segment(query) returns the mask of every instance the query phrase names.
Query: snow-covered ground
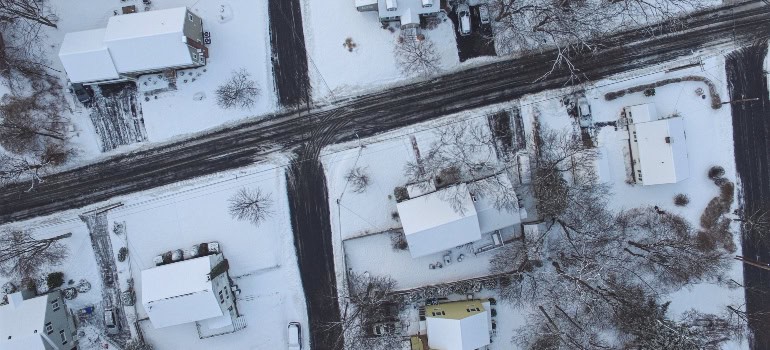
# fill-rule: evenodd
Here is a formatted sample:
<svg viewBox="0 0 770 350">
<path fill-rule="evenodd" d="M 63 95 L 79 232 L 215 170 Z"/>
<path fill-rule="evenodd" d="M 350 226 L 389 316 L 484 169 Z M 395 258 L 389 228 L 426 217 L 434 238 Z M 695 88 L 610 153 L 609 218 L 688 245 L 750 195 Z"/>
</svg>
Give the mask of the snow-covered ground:
<svg viewBox="0 0 770 350">
<path fill-rule="evenodd" d="M 362 89 L 367 89 L 406 78 L 402 74 L 396 65 L 392 49 L 401 31 L 396 27 L 391 30 L 383 29 L 376 12 L 358 12 L 353 1 L 331 1 L 303 0 L 302 12 L 303 16 L 303 26 L 309 61 L 309 71 L 312 81 L 314 98 L 340 97 L 354 94 Z M 453 24 L 445 15 L 441 14 L 443 20 L 437 28 L 421 32 L 434 43 L 437 53 L 441 58 L 441 68 L 448 69 L 457 66 L 459 62 Z M 342 45 L 350 37 L 356 46 L 352 51 Z"/>
<path fill-rule="evenodd" d="M 338 283 L 343 283 L 345 270 L 368 271 L 374 274 L 391 273 L 399 283 L 399 289 L 433 284 L 486 274 L 487 259 L 483 257 L 456 263 L 439 271 L 429 269 L 427 265 L 436 258 L 412 259 L 406 251 L 393 251 L 389 233 L 370 235 L 400 226 L 391 214 L 396 211 L 392 188 L 404 184 L 404 164 L 415 157 L 409 137 L 414 136 L 423 151 L 430 143 L 432 129 L 443 123 L 477 119 L 492 111 L 514 106 L 521 108 L 527 135 L 531 133 L 533 117 L 537 112 L 540 121 L 552 128 L 575 128 L 560 99 L 572 91 L 565 89 L 526 96 L 520 100 L 488 108 L 484 111 L 471 111 L 350 143 L 328 147 L 322 156 L 328 181 L 338 278 Z M 696 87 L 709 91 L 704 83 L 694 82 L 677 83 L 657 88 L 655 97 L 644 97 L 642 93 L 630 94 L 612 101 L 604 100 L 605 93 L 663 79 L 694 75 L 706 77 L 714 83 L 723 101 L 728 99 L 723 56 L 717 53 L 703 59 L 703 66 L 667 73 L 660 66 L 589 84 L 585 93 L 591 105 L 595 122 L 617 121 L 623 107 L 643 103 L 655 103 L 659 115 L 681 114 L 685 121 L 690 177 L 676 184 L 648 186 L 626 184 L 625 158 L 619 132 L 607 126 L 598 134 L 597 143 L 601 154 L 597 167 L 602 181 L 609 183 L 614 194 L 610 200 L 610 206 L 617 210 L 656 205 L 667 211 L 682 215 L 695 225 L 709 200 L 718 195 L 719 190 L 705 174 L 712 165 L 724 166 L 728 180 L 736 181 L 730 108 L 728 104 L 717 110 L 711 108 L 710 99 L 703 99 L 695 94 Z M 692 308 L 711 313 L 722 313 L 727 305 L 739 306 L 743 304 L 743 290 L 705 283 L 680 290 L 663 298 L 671 301 L 670 314 L 675 317 Z M 353 167 L 366 167 L 371 178 L 371 184 L 364 193 L 353 193 L 346 185 L 345 174 Z M 500 323 L 497 347 L 509 348 L 515 327 L 507 328 Z M 505 323 L 521 325 L 528 311 L 507 305 L 513 318 Z M 725 278 L 742 283 L 742 265 L 736 260 Z M 685 192 L 691 199 L 687 207 L 674 207 L 673 196 Z M 725 348 L 743 349 L 747 346 L 746 342 L 734 341 Z M 683 60 L 675 63 L 668 63 L 666 67 L 680 66 L 688 62 Z"/>
<path fill-rule="evenodd" d="M 141 270 L 153 267 L 152 257 L 170 250 L 184 249 L 201 242 L 217 241 L 230 265 L 230 274 L 241 290 L 237 302 L 240 313 L 245 315 L 248 325 L 245 329 L 235 333 L 199 340 L 195 324 L 187 324 L 154 330 L 149 321 L 141 321 L 145 337 L 159 349 L 209 349 L 213 347 L 236 349 L 274 349 L 283 347 L 286 342 L 286 325 L 293 320 L 307 326 L 306 308 L 293 244 L 285 186 L 284 167 L 271 164 L 262 165 L 219 176 L 217 180 L 207 183 L 174 188 L 172 192 L 159 195 L 155 192 L 123 201 L 124 206 L 109 212 L 109 222 L 126 222 L 127 244 L 131 258 L 131 269 L 137 293 L 137 300 L 141 300 Z M 257 227 L 248 222 L 234 220 L 228 212 L 228 201 L 240 188 L 260 189 L 272 199 L 271 216 Z M 137 307 L 140 320 L 148 316 L 139 303 Z"/>
<path fill-rule="evenodd" d="M 268 29 L 267 1 L 181 0 L 153 0 L 149 10 L 157 10 L 185 6 L 203 18 L 205 31 L 211 32 L 210 56 L 205 67 L 185 70 L 185 76 L 179 76 L 176 91 L 150 93 L 145 96 L 144 92 L 163 86 L 164 82 L 158 82 L 155 74 L 139 79 L 141 109 L 150 142 L 161 142 L 187 134 L 201 131 L 251 116 L 262 115 L 275 111 L 277 107 L 272 74 Z M 45 40 L 44 47 L 51 67 L 58 71 L 53 73 L 60 76 L 62 84 L 66 86 L 67 78 L 58 56 L 58 52 L 65 33 L 105 27 L 109 18 L 120 13 L 123 6 L 135 5 L 140 12 L 145 9 L 140 0 L 115 1 L 79 0 L 76 7 L 70 0 L 50 0 L 51 10 L 58 17 L 57 28 L 44 28 Z M 244 68 L 257 83 L 261 92 L 255 105 L 249 109 L 222 109 L 216 103 L 215 89 L 229 78 L 232 71 Z M 89 116 L 90 110 L 68 96 L 70 106 L 73 110 L 71 120 L 75 126 L 74 139 L 81 159 L 92 159 L 101 151 Z M 133 148 L 124 146 L 117 151 Z"/>
<path fill-rule="evenodd" d="M 245 316 L 248 326 L 239 332 L 200 340 L 194 323 L 158 329 L 154 329 L 148 319 L 140 322 L 145 339 L 157 349 L 259 349 L 270 350 L 284 348 L 287 340 L 286 329 L 288 322 L 296 321 L 302 323 L 306 347 L 308 336 L 308 324 L 305 301 L 295 253 L 287 200 L 284 167 L 285 159 L 277 159 L 271 162 L 114 199 L 111 203 L 121 202 L 123 206 L 107 211 L 112 246 L 115 253 L 122 247 L 128 247 L 130 264 L 117 262 L 121 285 L 129 275 L 133 277 L 137 300 L 136 311 L 139 320 L 148 317 L 141 305 L 141 270 L 153 267 L 153 256 L 175 249 L 186 249 L 196 243 L 217 241 L 229 262 L 230 275 L 241 290 L 237 300 L 239 312 Z M 71 256 L 64 265 L 51 269 L 65 272 L 65 279 L 87 278 L 95 288 L 67 304 L 73 307 L 100 303 L 100 279 L 86 225 L 76 215 L 109 204 L 100 203 L 84 208 L 15 224 L 15 226 L 34 229 L 37 234 L 49 236 L 72 231 L 73 237 L 64 240 L 70 248 Z M 271 215 L 258 226 L 233 219 L 228 212 L 229 199 L 243 187 L 261 190 L 272 198 Z M 112 233 L 115 222 L 125 223 L 126 234 L 116 235 Z M 99 331 L 90 327 L 86 331 L 87 337 L 96 337 Z M 99 346 L 97 342 L 92 344 L 94 349 Z"/>
</svg>

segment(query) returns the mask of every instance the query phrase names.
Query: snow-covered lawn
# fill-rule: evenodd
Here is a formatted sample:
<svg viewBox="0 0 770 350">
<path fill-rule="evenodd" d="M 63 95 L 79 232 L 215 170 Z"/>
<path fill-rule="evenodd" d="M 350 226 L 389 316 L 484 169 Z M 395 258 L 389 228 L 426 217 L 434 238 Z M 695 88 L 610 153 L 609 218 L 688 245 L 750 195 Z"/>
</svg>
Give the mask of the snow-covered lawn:
<svg viewBox="0 0 770 350">
<path fill-rule="evenodd" d="M 303 16 L 303 26 L 309 61 L 309 71 L 312 81 L 314 98 L 339 97 L 347 95 L 353 95 L 360 90 L 404 79 L 395 62 L 393 48 L 400 30 L 396 28 L 393 32 L 382 28 L 377 12 L 358 12 L 353 1 L 333 1 L 303 0 L 302 12 Z M 447 69 L 457 66 L 459 61 L 452 22 L 442 14 L 443 21 L 437 28 L 421 32 L 434 43 L 437 53 L 441 58 L 441 68 Z M 352 52 L 343 46 L 347 38 L 351 38 L 356 45 Z"/>
<path fill-rule="evenodd" d="M 194 323 L 158 329 L 154 329 L 149 321 L 142 321 L 141 325 L 146 338 L 159 349 L 209 349 L 213 347 L 235 349 L 277 349 L 286 345 L 286 325 L 293 320 L 307 326 L 306 308 L 293 244 L 285 186 L 284 168 L 269 163 L 217 176 L 209 181 L 183 186 L 177 186 L 169 191 L 157 191 L 123 200 L 124 206 L 109 212 L 110 223 L 125 221 L 132 272 L 138 301 L 142 299 L 141 270 L 153 267 L 152 257 L 170 250 L 188 248 L 196 243 L 217 241 L 230 265 L 230 274 L 242 291 L 237 300 L 238 309 L 246 318 L 248 325 L 245 329 L 231 334 L 200 340 Z M 228 200 L 242 187 L 258 188 L 272 197 L 271 216 L 257 227 L 247 222 L 234 220 L 228 212 Z M 139 301 L 137 307 L 139 319 L 147 318 Z M 117 250 L 121 244 L 116 240 L 112 247 Z"/>
<path fill-rule="evenodd" d="M 213 0 L 201 1 L 157 0 L 152 2 L 158 9 L 179 6 L 187 6 L 203 19 L 204 30 L 211 33 L 212 43 L 208 45 L 210 55 L 205 66 L 177 73 L 177 91 L 162 92 L 148 95 L 149 100 L 140 97 L 149 141 L 163 141 L 181 135 L 200 131 L 250 116 L 263 115 L 273 111 L 277 108 L 277 104 L 273 81 L 268 30 L 267 1 L 263 0 L 251 1 L 225 1 Z M 257 83 L 261 92 L 254 106 L 249 109 L 222 109 L 216 103 L 215 89 L 230 78 L 232 71 L 244 68 Z M 145 85 L 145 80 L 139 79 L 139 90 L 151 90 L 155 88 L 152 81 Z"/>
</svg>

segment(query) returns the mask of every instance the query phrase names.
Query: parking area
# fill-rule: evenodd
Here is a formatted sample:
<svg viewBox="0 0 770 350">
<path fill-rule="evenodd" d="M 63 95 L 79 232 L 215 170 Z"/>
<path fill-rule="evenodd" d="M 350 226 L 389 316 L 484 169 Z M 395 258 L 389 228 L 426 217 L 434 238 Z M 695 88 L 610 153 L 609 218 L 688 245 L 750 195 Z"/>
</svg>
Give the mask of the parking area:
<svg viewBox="0 0 770 350">
<path fill-rule="evenodd" d="M 90 118 L 98 135 L 102 152 L 108 151 L 123 145 L 146 141 L 147 137 L 145 129 L 141 106 L 137 98 L 137 89 L 135 84 L 131 82 L 103 85 L 94 88 L 94 98 L 91 107 Z"/>
<path fill-rule="evenodd" d="M 482 23 L 481 18 L 481 5 L 477 6 L 470 6 L 460 3 L 453 6 L 451 10 L 448 14 L 454 25 L 459 59 L 461 63 L 472 58 L 484 56 L 496 56 L 492 34 L 492 29 L 490 23 Z M 467 8 L 468 20 L 464 21 L 462 28 L 460 14 L 464 14 Z M 469 33 L 466 27 L 467 22 L 470 22 Z"/>
</svg>

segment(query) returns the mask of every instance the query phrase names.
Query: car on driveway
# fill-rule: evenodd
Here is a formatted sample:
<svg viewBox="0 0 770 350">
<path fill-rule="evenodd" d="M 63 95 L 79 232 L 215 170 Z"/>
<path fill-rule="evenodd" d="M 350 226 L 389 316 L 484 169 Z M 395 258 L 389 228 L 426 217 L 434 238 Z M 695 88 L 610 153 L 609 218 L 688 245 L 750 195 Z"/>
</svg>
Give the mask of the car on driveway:
<svg viewBox="0 0 770 350">
<path fill-rule="evenodd" d="M 489 10 L 487 6 L 488 5 L 483 4 L 478 7 L 479 13 L 480 22 L 483 26 L 490 23 Z"/>
<path fill-rule="evenodd" d="M 302 344 L 301 327 L 300 323 L 296 322 L 290 322 L 288 326 L 288 350 L 302 350 Z"/>
<path fill-rule="evenodd" d="M 468 4 L 459 4 L 457 7 L 457 11 L 459 26 L 458 30 L 461 36 L 468 36 L 471 32 L 471 23 L 470 10 Z"/>
<path fill-rule="evenodd" d="M 118 334 L 120 331 L 117 318 L 115 312 L 113 308 L 106 308 L 104 311 L 104 317 L 106 332 L 111 335 Z"/>
</svg>

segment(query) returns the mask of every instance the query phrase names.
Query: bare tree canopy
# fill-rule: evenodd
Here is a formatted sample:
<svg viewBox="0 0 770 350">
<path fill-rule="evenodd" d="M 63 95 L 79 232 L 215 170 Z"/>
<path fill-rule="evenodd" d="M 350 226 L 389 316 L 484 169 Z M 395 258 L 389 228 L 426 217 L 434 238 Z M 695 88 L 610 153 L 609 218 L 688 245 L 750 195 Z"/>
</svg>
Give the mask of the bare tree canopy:
<svg viewBox="0 0 770 350">
<path fill-rule="evenodd" d="M 506 159 L 499 159 L 497 154 L 494 137 L 484 123 L 456 123 L 436 129 L 433 135 L 434 140 L 427 152 L 421 153 L 419 160 L 407 162 L 405 166 L 405 175 L 409 183 L 425 187 L 430 182 L 441 179 L 445 182 L 467 182 L 469 191 L 475 195 L 489 199 L 496 209 L 511 211 L 518 209 L 518 199 L 514 190 L 514 186 L 505 173 L 510 166 Z M 442 192 L 442 200 L 448 201 L 456 212 L 462 212 L 462 198 L 465 194 L 453 188 L 449 188 Z"/>
<path fill-rule="evenodd" d="M 370 178 L 366 168 L 359 167 L 355 167 L 350 169 L 346 175 L 345 178 L 348 183 L 352 188 L 353 192 L 357 193 L 361 193 L 365 192 L 370 182 Z"/>
<path fill-rule="evenodd" d="M 56 16 L 48 11 L 46 1 L 42 0 L 0 0 L 0 21 L 7 22 L 12 22 L 20 19 L 40 24 L 51 27 L 56 27 Z"/>
<path fill-rule="evenodd" d="M 255 189 L 241 188 L 229 201 L 229 211 L 231 215 L 239 220 L 247 220 L 258 226 L 261 223 L 272 214 L 271 208 L 272 204 L 271 195 L 263 193 L 260 189 Z"/>
<path fill-rule="evenodd" d="M 66 246 L 59 241 L 72 235 L 66 234 L 44 239 L 35 239 L 28 231 L 5 229 L 0 234 L 0 274 L 7 276 L 20 277 L 23 281 L 32 278 L 39 273 L 41 268 L 46 265 L 58 265 L 69 255 Z"/>
<path fill-rule="evenodd" d="M 257 98 L 261 92 L 256 81 L 252 80 L 250 73 L 243 68 L 232 72 L 232 75 L 228 81 L 218 87 L 216 91 L 217 103 L 220 107 L 227 109 L 234 107 L 245 108 L 251 108 L 256 102 Z"/>
<path fill-rule="evenodd" d="M 495 21 L 493 28 L 498 53 L 522 52 L 554 48 L 558 50 L 553 62 L 553 69 L 567 67 L 573 74 L 572 79 L 581 80 L 579 68 L 572 65 L 572 59 L 578 55 L 589 55 L 605 45 L 602 39 L 614 32 L 635 28 L 665 20 L 673 19 L 683 13 L 703 6 L 700 0 L 491 0 L 489 4 L 491 14 Z"/>
<path fill-rule="evenodd" d="M 399 348 L 402 340 L 401 335 L 375 335 L 372 328 L 375 324 L 385 322 L 398 322 L 398 316 L 401 306 L 392 300 L 391 295 L 397 285 L 395 280 L 388 276 L 376 276 L 367 274 L 351 273 L 348 276 L 348 289 L 340 292 L 339 297 L 341 302 L 342 316 L 339 323 L 322 325 L 327 328 L 340 327 L 342 331 L 342 338 L 338 339 L 335 348 L 350 350 L 366 349 L 377 350 L 389 350 Z"/>
<path fill-rule="evenodd" d="M 396 42 L 394 48 L 394 56 L 398 67 L 402 74 L 409 76 L 413 75 L 424 76 L 429 76 L 439 72 L 440 58 L 436 51 L 434 43 L 428 39 L 416 40 L 412 38 L 399 37 Z"/>
</svg>

